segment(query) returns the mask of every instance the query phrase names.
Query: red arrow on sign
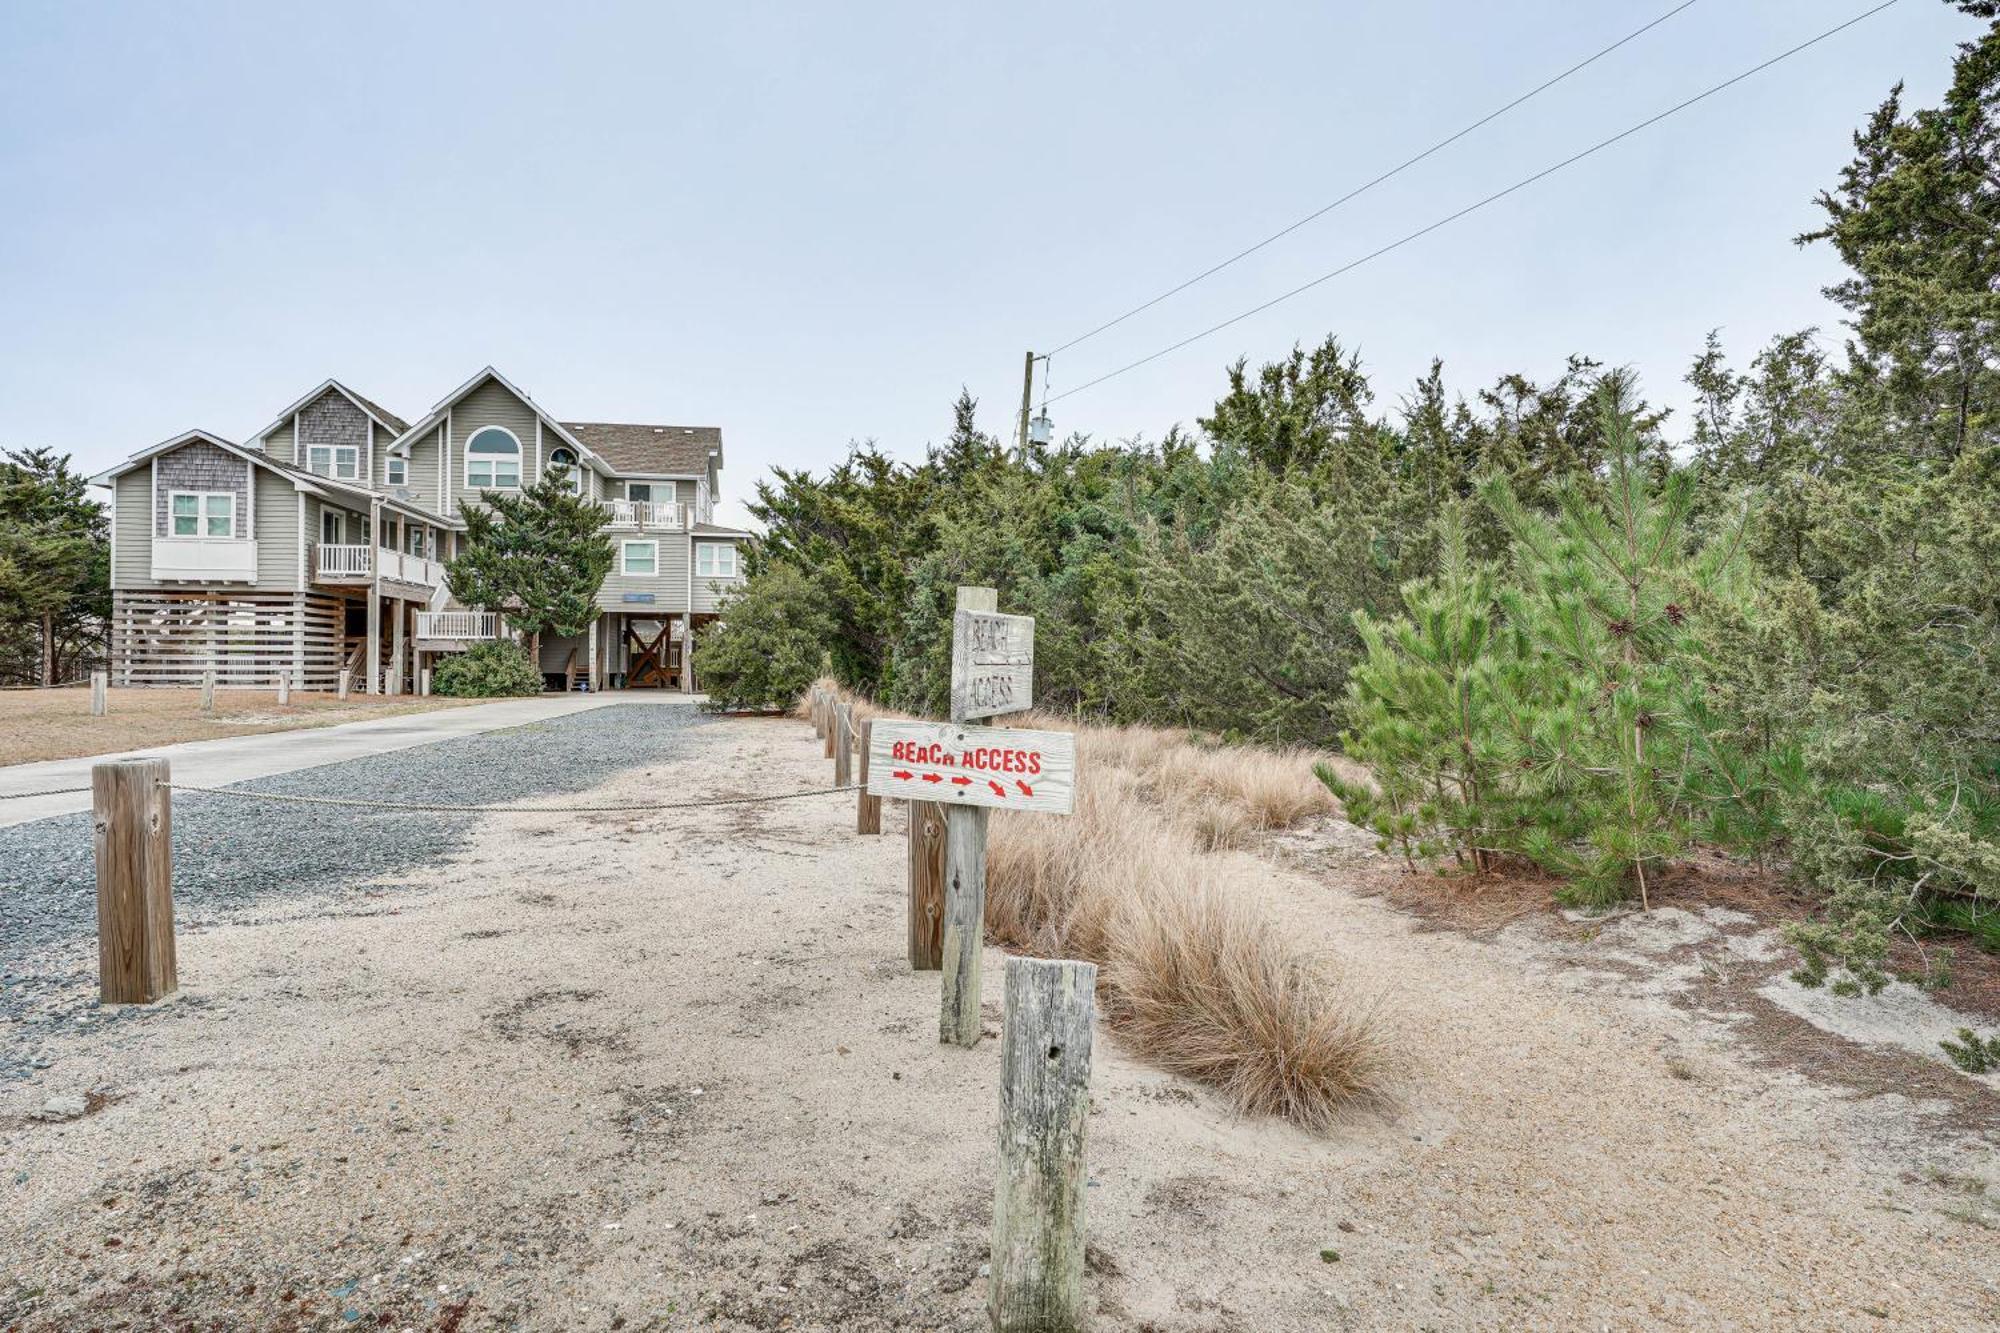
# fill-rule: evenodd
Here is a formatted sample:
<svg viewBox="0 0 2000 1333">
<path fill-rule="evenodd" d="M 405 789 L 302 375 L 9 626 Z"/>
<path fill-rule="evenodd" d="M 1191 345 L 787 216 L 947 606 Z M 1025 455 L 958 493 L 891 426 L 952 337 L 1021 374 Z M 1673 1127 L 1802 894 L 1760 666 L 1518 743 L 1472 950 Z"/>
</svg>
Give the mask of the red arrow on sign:
<svg viewBox="0 0 2000 1333">
<path fill-rule="evenodd" d="M 1007 794 L 1006 789 L 997 781 L 989 780 L 988 783 L 990 789 L 998 796 L 1004 798 Z"/>
<path fill-rule="evenodd" d="M 972 779 L 963 775 L 958 775 L 951 778 L 951 783 L 962 787 L 971 785 Z"/>
<path fill-rule="evenodd" d="M 1024 795 L 1031 797 L 1034 795 L 1033 788 L 1023 781 L 1017 779 L 1015 784 Z"/>
<path fill-rule="evenodd" d="M 898 770 L 891 773 L 891 777 L 898 780 L 911 780 L 914 776 L 910 771 L 904 770 Z"/>
<path fill-rule="evenodd" d="M 923 781 L 934 784 L 941 783 L 943 780 L 940 775 L 933 773 L 927 773 L 921 776 Z"/>
</svg>

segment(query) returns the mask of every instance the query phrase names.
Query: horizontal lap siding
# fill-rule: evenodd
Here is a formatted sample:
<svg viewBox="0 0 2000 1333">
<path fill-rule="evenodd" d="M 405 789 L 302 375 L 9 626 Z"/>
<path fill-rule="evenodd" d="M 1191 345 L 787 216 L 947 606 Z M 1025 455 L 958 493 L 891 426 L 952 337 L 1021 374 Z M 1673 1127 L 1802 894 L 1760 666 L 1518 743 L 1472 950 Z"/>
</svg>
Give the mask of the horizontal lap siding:
<svg viewBox="0 0 2000 1333">
<path fill-rule="evenodd" d="M 676 533 L 638 534 L 620 531 L 608 533 L 614 549 L 614 563 L 599 591 L 598 604 L 602 609 L 624 611 L 637 615 L 680 612 L 688 609 L 687 569 L 688 543 L 685 535 Z M 633 539 L 656 540 L 658 544 L 657 573 L 653 576 L 627 575 L 622 572 L 622 541 Z M 652 603 L 627 603 L 622 599 L 625 593 L 653 593 Z"/>
<path fill-rule="evenodd" d="M 483 426 L 501 426 L 512 432 L 522 446 L 521 465 L 523 486 L 533 483 L 536 417 L 529 405 L 493 379 L 489 379 L 452 404 L 450 450 L 448 462 L 451 492 L 455 500 L 469 498 L 464 489 L 465 442 Z M 545 451 L 550 441 L 544 438 Z"/>
<path fill-rule="evenodd" d="M 141 588 L 158 586 L 151 576 L 151 558 L 154 524 L 150 468 L 141 465 L 117 477 L 114 484 L 115 564 L 112 577 L 113 588 Z"/>
<path fill-rule="evenodd" d="M 294 590 L 298 589 L 299 531 L 299 493 L 289 480 L 267 469 L 258 468 L 256 481 L 254 524 L 257 542 L 257 589 L 262 590 Z"/>
<path fill-rule="evenodd" d="M 739 544 L 737 552 L 737 566 L 739 574 L 732 578 L 705 577 L 698 573 L 694 576 L 693 610 L 699 612 L 712 612 L 718 609 L 722 602 L 736 589 L 742 586 L 744 579 L 740 573 L 743 554 Z M 730 543 L 696 543 L 701 544 L 726 545 Z"/>
<path fill-rule="evenodd" d="M 440 500 L 439 471 L 440 441 L 444 430 L 441 426 L 424 433 L 412 441 L 409 447 L 408 497 L 411 502 L 433 512 L 444 512 Z"/>
<path fill-rule="evenodd" d="M 264 443 L 266 452 L 272 457 L 287 463 L 295 462 L 295 456 L 292 419 L 288 418 L 265 438 Z"/>
</svg>

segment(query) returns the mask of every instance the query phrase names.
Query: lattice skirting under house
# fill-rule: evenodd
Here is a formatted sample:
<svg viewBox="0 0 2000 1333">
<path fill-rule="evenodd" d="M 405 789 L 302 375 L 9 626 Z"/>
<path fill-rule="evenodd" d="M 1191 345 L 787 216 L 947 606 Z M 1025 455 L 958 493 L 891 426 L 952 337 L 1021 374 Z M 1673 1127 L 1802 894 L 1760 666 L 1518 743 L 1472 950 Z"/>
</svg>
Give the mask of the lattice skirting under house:
<svg viewBox="0 0 2000 1333">
<path fill-rule="evenodd" d="M 344 604 L 340 598 L 322 593 L 279 593 L 147 590 L 114 592 L 111 626 L 111 674 L 119 685 L 194 685 L 213 669 L 218 686 L 270 686 L 283 674 L 295 689 L 334 689 L 343 658 Z"/>
</svg>

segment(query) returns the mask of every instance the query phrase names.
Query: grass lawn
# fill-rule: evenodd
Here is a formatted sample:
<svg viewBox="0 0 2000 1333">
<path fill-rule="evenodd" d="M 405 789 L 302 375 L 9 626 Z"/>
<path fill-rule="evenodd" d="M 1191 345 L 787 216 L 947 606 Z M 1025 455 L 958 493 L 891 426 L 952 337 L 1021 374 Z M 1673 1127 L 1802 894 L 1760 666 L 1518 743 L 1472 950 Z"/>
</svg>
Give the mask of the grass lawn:
<svg viewBox="0 0 2000 1333">
<path fill-rule="evenodd" d="M 84 688 L 0 691 L 0 765 L 95 755 L 145 747 L 260 732 L 316 727 L 481 702 L 461 699 L 353 696 L 343 703 L 332 693 L 293 692 L 286 706 L 279 706 L 273 689 L 216 689 L 214 713 L 202 713 L 198 688 L 114 688 L 109 691 L 107 716 L 90 715 L 90 689 Z"/>
</svg>

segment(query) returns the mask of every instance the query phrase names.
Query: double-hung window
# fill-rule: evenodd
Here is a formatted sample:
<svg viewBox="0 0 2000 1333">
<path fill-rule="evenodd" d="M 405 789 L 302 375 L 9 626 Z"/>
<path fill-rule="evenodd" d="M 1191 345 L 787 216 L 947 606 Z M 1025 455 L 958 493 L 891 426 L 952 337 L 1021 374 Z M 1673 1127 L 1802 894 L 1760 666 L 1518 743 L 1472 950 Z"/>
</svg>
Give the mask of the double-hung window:
<svg viewBox="0 0 2000 1333">
<path fill-rule="evenodd" d="M 622 574 L 629 576 L 654 576 L 657 572 L 657 541 L 639 540 L 622 542 Z"/>
<path fill-rule="evenodd" d="M 172 492 L 170 496 L 170 534 L 175 537 L 200 537 L 229 538 L 234 536 L 235 494 L 228 492 Z"/>
<path fill-rule="evenodd" d="M 705 542 L 696 544 L 696 570 L 698 577 L 733 578 L 737 572 L 736 549 L 732 544 Z"/>
<path fill-rule="evenodd" d="M 343 480 L 352 480 L 358 477 L 358 447 L 349 445 L 315 445 L 308 445 L 307 456 L 308 470 L 316 474 Z"/>
<path fill-rule="evenodd" d="M 519 489 L 521 479 L 521 447 L 518 440 L 505 428 L 487 427 L 475 432 L 466 443 L 465 486 L 472 490 L 495 489 Z"/>
<path fill-rule="evenodd" d="M 408 485 L 407 476 L 408 461 L 406 457 L 392 455 L 385 459 L 385 484 L 392 487 L 400 487 Z"/>
</svg>

